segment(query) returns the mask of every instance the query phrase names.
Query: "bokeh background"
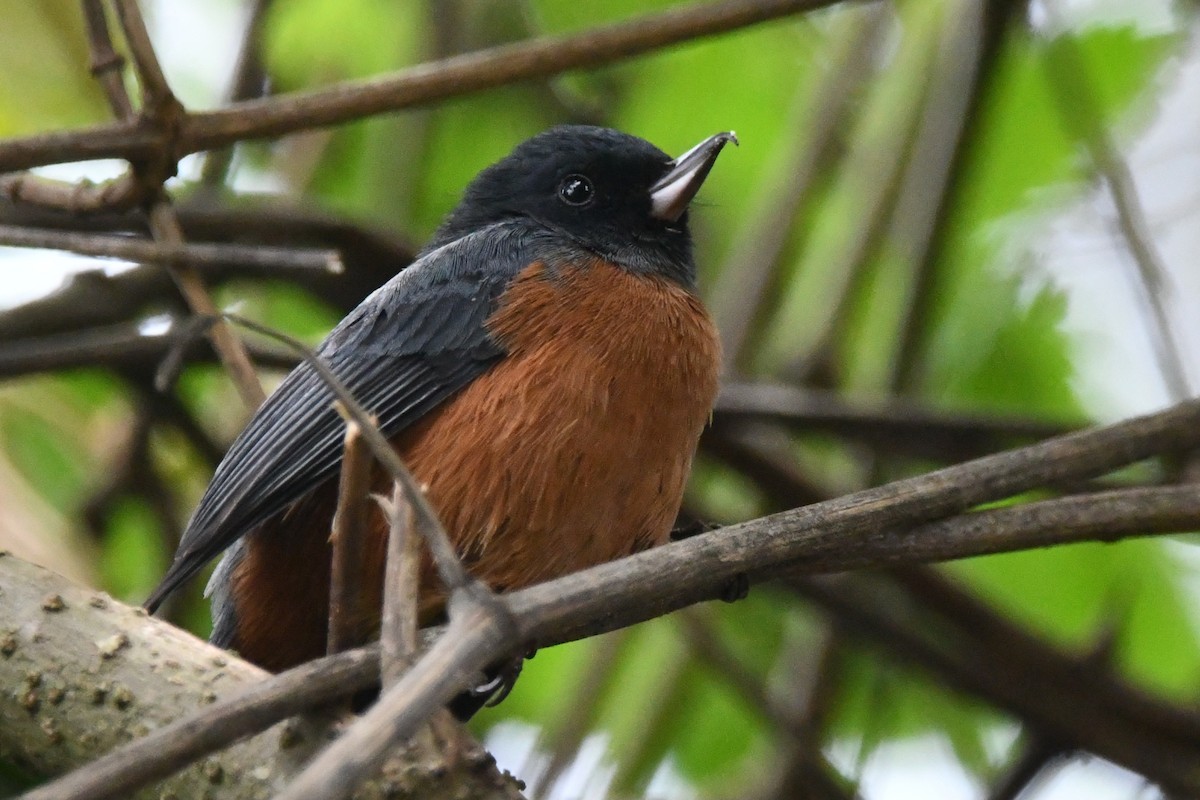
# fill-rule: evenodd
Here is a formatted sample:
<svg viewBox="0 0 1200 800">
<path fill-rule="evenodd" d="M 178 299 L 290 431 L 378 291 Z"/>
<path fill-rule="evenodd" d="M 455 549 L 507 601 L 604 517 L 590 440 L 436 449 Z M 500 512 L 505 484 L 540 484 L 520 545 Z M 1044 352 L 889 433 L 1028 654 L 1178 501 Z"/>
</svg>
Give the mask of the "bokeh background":
<svg viewBox="0 0 1200 800">
<path fill-rule="evenodd" d="M 364 292 L 403 265 L 396 255 L 426 239 L 471 177 L 524 138 L 561 121 L 607 124 L 644 137 L 677 154 L 712 132 L 735 129 L 743 145 L 722 155 L 692 214 L 704 294 L 726 338 L 729 382 L 772 382 L 803 389 L 812 402 L 783 422 L 721 419 L 704 444 L 686 504 L 693 515 L 717 522 L 739 521 L 1018 443 L 1048 431 L 1150 411 L 1192 394 L 1200 374 L 1200 63 L 1194 2 L 910 0 L 842 5 L 663 50 L 604 68 L 533 81 L 273 142 L 239 145 L 225 170 L 188 156 L 170 187 L 184 210 L 327 215 L 379 233 L 387 245 L 340 295 L 296 276 L 224 274 L 214 284 L 220 304 L 315 343 Z M 849 628 L 836 611 L 784 586 L 758 589 L 737 605 L 714 605 L 536 655 L 508 700 L 474 720 L 472 728 L 537 797 L 797 797 L 787 771 L 815 747 L 831 763 L 840 790 L 867 798 L 991 798 L 1038 734 L 1018 718 L 888 644 Z M 218 454 L 244 423 L 237 394 L 217 366 L 191 363 L 165 397 L 148 388 L 145 369 L 11 367 L 5 356 L 65 333 L 71 314 L 44 319 L 66 293 L 105 312 L 106 286 L 124 292 L 148 267 L 0 247 L 0 546 L 135 603 L 156 583 Z M 155 1 L 145 5 L 170 84 L 191 110 L 223 105 L 252 7 L 258 7 L 263 84 L 273 93 L 313 87 L 535 35 L 568 32 L 673 5 L 659 0 L 294 0 L 272 3 Z M 1099 653 L 1112 671 L 1175 703 L 1194 705 L 1200 685 L 1200 552 L 1184 536 L 971 559 L 936 570 L 985 609 L 1073 654 Z M 90 76 L 78 4 L 61 0 L 0 0 L 0 137 L 71 128 L 108 119 L 103 96 Z M 1144 779 L 1098 759 L 1055 751 L 1023 798 L 1157 798 Z M 106 329 L 164 335 L 183 317 L 169 285 L 104 318 Z M 196 585 L 170 611 L 179 622 L 204 635 L 208 610 Z M 41 169 L 56 178 L 103 180 L 121 173 L 119 162 Z M 862 591 L 899 592 L 906 621 L 920 630 L 929 612 L 899 587 L 865 582 Z M 964 424 L 949 436 L 938 420 Z M 1154 478 L 1152 466 L 1124 477 Z"/>
</svg>

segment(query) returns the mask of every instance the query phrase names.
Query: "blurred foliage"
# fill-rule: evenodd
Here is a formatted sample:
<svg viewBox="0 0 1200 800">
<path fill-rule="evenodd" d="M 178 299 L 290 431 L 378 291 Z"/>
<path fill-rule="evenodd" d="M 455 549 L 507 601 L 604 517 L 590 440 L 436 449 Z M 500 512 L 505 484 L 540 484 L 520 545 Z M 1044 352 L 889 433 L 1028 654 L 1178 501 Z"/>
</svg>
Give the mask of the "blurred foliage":
<svg viewBox="0 0 1200 800">
<path fill-rule="evenodd" d="M 815 100 L 858 8 L 821 12 L 681 46 L 583 74 L 530 83 L 243 149 L 242 168 L 269 173 L 310 203 L 420 239 L 430 233 L 472 175 L 526 137 L 562 120 L 598 122 L 634 132 L 675 153 L 717 130 L 736 129 L 743 145 L 722 157 L 693 216 L 704 286 L 717 285 L 720 265 L 739 263 L 731 249 L 787 176 L 780 167 L 809 142 Z M 1073 391 L 1078 347 L 1061 325 L 1071 298 L 1036 269 L 1033 243 L 1049 215 L 1088 192 L 1092 177 L 1081 147 L 1064 126 L 1046 84 L 1046 39 L 1021 25 L 999 50 L 939 236 L 914 383 L 903 391 L 934 406 L 1075 422 L 1085 419 L 1091 402 Z M 756 324 L 751 378 L 790 379 L 844 305 L 829 384 L 860 396 L 885 396 L 916 265 L 899 258 L 888 236 L 857 263 L 846 256 L 888 171 L 902 168 L 923 108 L 952 4 L 900 2 L 885 44 L 872 53 L 873 78 L 853 103 L 775 272 L 777 292 Z M 762 778 L 780 740 L 768 719 L 695 654 L 681 627 L 669 617 L 641 626 L 620 639 L 613 671 L 593 695 L 579 695 L 580 677 L 602 645 L 590 640 L 541 652 L 528 665 L 512 696 L 474 722 L 481 733 L 511 717 L 543 727 L 542 744 L 553 742 L 567 712 L 587 703 L 592 727 L 604 733 L 618 791 L 634 794 L 667 760 L 689 787 L 720 792 Z M 26 536 L 68 536 L 60 569 L 92 570 L 108 592 L 139 601 L 166 565 L 174 537 L 143 499 L 122 496 L 104 519 L 98 560 L 78 512 L 109 475 L 131 424 L 132 404 L 120 380 L 92 370 L 8 383 L 0 388 L 0 451 L 10 473 L 54 513 L 37 516 L 4 509 L 0 535 L 19 525 Z M 1115 626 L 1118 668 L 1151 689 L 1184 699 L 1195 696 L 1200 649 L 1193 575 L 1170 542 L 1147 540 L 1029 552 L 957 563 L 948 571 L 1022 623 L 1080 652 Z M 273 88 L 281 92 L 355 78 L 536 33 L 570 32 L 676 3 L 489 0 L 393 3 L 382 0 L 295 0 L 273 5 L 262 43 Z M 944 738 L 965 769 L 983 779 L 1004 763 L 988 744 L 1006 723 L 998 712 L 939 686 L 928 675 L 897 667 L 878 649 L 843 644 L 826 740 L 851 749 L 859 771 L 883 743 L 926 734 Z M 0 0 L 0 137 L 103 120 L 103 102 L 87 72 L 87 56 L 75 3 Z M 1098 24 L 1075 29 L 1108 124 L 1123 136 L 1137 135 L 1184 28 L 1164 32 Z M 826 620 L 784 592 L 756 591 L 747 602 L 711 609 L 712 628 L 745 669 L 774 691 L 798 691 L 790 640 L 818 645 Z M 238 282 L 221 288 L 219 300 L 314 342 L 339 316 L 320 299 L 287 284 Z M 772 509 L 752 481 L 705 458 L 688 495 L 697 509 L 716 521 L 749 518 Z M 226 443 L 237 431 L 236 396 L 215 367 L 195 367 L 183 374 L 177 394 L 213 438 Z M 796 435 L 788 441 L 800 465 L 822 485 L 853 486 L 864 477 L 860 451 L 824 436 Z M 185 515 L 202 488 L 209 467 L 176 430 L 152 436 L 154 461 Z M 204 615 L 194 595 L 177 614 L 191 621 Z M 210 64 L 207 79 L 218 87 L 226 65 Z M 160 25 L 172 25 L 168 2 L 158 5 Z"/>
</svg>

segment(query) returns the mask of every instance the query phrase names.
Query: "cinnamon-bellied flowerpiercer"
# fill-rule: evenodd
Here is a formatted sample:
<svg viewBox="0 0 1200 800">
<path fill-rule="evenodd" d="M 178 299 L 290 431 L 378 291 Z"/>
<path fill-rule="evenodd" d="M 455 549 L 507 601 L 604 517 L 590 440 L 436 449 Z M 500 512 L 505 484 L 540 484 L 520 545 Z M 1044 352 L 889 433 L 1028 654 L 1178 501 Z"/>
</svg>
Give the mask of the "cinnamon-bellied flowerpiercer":
<svg viewBox="0 0 1200 800">
<path fill-rule="evenodd" d="M 699 438 L 717 393 L 720 353 L 716 331 L 697 293 L 687 208 L 732 133 L 716 134 L 674 160 L 646 140 L 599 127 L 561 126 L 533 137 L 478 175 L 415 261 L 367 298 L 334 329 L 316 351 L 378 423 L 428 494 L 468 570 L 498 591 L 512 590 L 622 556 L 667 540 Z M 174 563 L 147 603 L 150 609 L 223 550 L 225 555 L 209 583 L 214 619 L 213 641 L 269 669 L 280 670 L 325 653 L 331 564 L 330 528 L 336 504 L 344 428 L 329 389 L 309 365 L 293 370 L 251 419 L 218 467 L 182 538 Z M 373 612 L 359 624 L 365 640 L 378 629 L 388 525 L 380 513 L 370 526 L 361 587 Z M 424 566 L 420 597 L 423 618 L 437 614 L 444 600 L 430 566 Z M 379 469 L 373 486 L 385 494 L 389 481 Z"/>
</svg>

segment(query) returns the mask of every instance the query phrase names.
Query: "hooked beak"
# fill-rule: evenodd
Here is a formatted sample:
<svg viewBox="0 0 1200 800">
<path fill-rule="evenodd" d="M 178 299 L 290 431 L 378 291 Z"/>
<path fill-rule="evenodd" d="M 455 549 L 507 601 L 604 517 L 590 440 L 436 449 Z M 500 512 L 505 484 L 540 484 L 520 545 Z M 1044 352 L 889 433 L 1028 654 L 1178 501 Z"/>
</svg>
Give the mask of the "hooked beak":
<svg viewBox="0 0 1200 800">
<path fill-rule="evenodd" d="M 668 164 L 668 171 L 650 188 L 651 216 L 670 222 L 678 220 L 705 180 L 722 148 L 729 142 L 738 143 L 736 135 L 731 131 L 716 134 L 706 139 Z"/>
</svg>

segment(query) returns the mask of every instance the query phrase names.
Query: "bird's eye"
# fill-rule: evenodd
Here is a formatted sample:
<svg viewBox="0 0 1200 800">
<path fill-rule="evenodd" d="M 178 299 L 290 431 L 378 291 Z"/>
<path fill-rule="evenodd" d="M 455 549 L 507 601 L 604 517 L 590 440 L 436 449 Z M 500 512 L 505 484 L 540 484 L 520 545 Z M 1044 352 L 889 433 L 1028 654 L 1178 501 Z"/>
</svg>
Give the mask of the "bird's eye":
<svg viewBox="0 0 1200 800">
<path fill-rule="evenodd" d="M 558 193 L 563 202 L 575 206 L 581 206 L 590 202 L 594 195 L 594 189 L 589 179 L 582 175 L 574 174 L 566 177 L 559 186 Z"/>
</svg>

